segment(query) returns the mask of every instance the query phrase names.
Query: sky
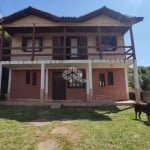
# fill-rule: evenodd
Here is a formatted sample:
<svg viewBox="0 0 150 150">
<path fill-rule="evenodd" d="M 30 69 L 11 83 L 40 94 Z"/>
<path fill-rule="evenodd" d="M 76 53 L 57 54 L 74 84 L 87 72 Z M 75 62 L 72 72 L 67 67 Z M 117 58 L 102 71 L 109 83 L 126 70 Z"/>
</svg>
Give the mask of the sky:
<svg viewBox="0 0 150 150">
<path fill-rule="evenodd" d="M 150 0 L 0 0 L 0 17 L 5 16 L 7 16 L 13 13 L 28 7 L 31 6 L 38 9 L 51 13 L 57 16 L 74 16 L 76 17 L 84 15 L 100 8 L 104 6 L 130 16 L 133 16 L 144 17 L 144 21 L 134 25 L 133 28 L 134 37 L 136 53 L 137 58 L 137 62 L 139 66 L 150 66 L 150 28 L 149 30 L 150 22 Z M 128 42 L 128 39 L 125 40 Z"/>
</svg>

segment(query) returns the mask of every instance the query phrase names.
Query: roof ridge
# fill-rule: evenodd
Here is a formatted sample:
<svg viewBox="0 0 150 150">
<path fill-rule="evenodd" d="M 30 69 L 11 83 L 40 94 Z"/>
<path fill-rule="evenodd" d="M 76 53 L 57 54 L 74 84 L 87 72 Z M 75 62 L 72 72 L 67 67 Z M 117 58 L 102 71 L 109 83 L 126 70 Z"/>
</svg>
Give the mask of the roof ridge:
<svg viewBox="0 0 150 150">
<path fill-rule="evenodd" d="M 54 21 L 55 22 L 83 22 L 89 20 L 93 18 L 101 15 L 105 15 L 110 17 L 121 22 L 128 22 L 133 24 L 139 22 L 143 20 L 143 17 L 130 17 L 117 11 L 111 9 L 104 6 L 101 8 L 86 14 L 82 16 L 77 17 L 71 16 L 72 17 L 66 16 L 64 16 L 60 17 L 52 14 L 48 12 L 43 11 L 35 8 L 31 6 L 27 6 L 29 7 L 23 9 L 23 10 L 18 11 L 6 17 L 2 17 L 4 18 L 0 19 L 0 23 L 6 23 L 11 22 L 13 21 L 29 15 L 35 15 L 39 17 L 45 18 L 45 19 Z"/>
</svg>

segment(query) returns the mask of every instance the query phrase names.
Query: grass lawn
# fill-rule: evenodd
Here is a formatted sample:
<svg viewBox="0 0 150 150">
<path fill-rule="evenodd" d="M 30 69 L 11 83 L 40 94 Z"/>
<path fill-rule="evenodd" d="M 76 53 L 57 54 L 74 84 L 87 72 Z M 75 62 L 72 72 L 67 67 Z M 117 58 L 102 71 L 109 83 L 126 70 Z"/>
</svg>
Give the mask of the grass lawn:
<svg viewBox="0 0 150 150">
<path fill-rule="evenodd" d="M 134 111 L 132 107 L 128 106 L 112 106 L 90 107 L 67 107 L 55 110 L 47 106 L 41 107 L 37 106 L 33 107 L 29 106 L 4 106 L 0 105 L 0 150 L 58 150 L 122 150 L 150 150 L 150 126 L 146 121 L 147 119 L 145 114 L 142 115 L 142 121 L 134 120 Z"/>
</svg>

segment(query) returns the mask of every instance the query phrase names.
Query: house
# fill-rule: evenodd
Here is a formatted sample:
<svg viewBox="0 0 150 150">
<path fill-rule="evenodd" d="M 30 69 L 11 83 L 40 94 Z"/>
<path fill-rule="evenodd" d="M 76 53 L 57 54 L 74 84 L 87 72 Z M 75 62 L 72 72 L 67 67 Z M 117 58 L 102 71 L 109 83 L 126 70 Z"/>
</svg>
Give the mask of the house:
<svg viewBox="0 0 150 150">
<path fill-rule="evenodd" d="M 0 51 L 0 79 L 2 76 L 2 67 L 8 68 L 9 70 L 7 101 L 15 101 L 15 100 L 28 102 L 35 101 L 38 103 L 50 103 L 54 101 L 59 101 L 65 105 L 81 104 L 83 103 L 94 104 L 109 103 L 118 100 L 128 100 L 128 84 L 127 69 L 129 65 L 134 65 L 134 76 L 136 89 L 137 99 L 139 99 L 139 87 L 136 62 L 136 58 L 132 26 L 137 23 L 143 20 L 143 17 L 131 17 L 105 7 L 99 9 L 88 14 L 78 17 L 59 17 L 49 13 L 30 7 L 8 16 L 1 19 L 0 24 L 2 27 L 2 42 L 3 40 L 5 31 L 11 35 L 12 39 L 11 47 L 9 47 L 10 53 L 4 53 L 7 48 L 1 44 Z M 131 45 L 125 45 L 124 37 L 128 32 Z"/>
</svg>

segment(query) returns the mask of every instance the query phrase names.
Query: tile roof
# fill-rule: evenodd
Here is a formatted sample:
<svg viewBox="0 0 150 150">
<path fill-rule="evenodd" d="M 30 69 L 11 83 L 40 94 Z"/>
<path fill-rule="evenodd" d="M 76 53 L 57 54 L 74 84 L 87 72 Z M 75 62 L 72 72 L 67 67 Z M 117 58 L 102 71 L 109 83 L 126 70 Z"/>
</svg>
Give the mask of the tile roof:
<svg viewBox="0 0 150 150">
<path fill-rule="evenodd" d="M 44 18 L 48 20 L 50 20 L 56 22 L 70 22 L 77 23 L 86 21 L 98 16 L 103 15 L 105 15 L 121 22 L 125 23 L 129 23 L 134 24 L 139 22 L 143 20 L 145 18 L 141 17 L 131 17 L 127 15 L 121 13 L 111 9 L 104 6 L 105 7 L 103 7 L 99 9 L 82 16 L 78 17 L 67 17 L 63 16 L 63 17 L 56 16 L 50 13 L 39 10 L 32 7 L 29 7 L 17 12 L 10 15 L 6 17 L 4 17 L 0 20 L 0 24 L 10 23 L 17 20 L 27 16 L 29 15 L 33 15 Z"/>
</svg>

